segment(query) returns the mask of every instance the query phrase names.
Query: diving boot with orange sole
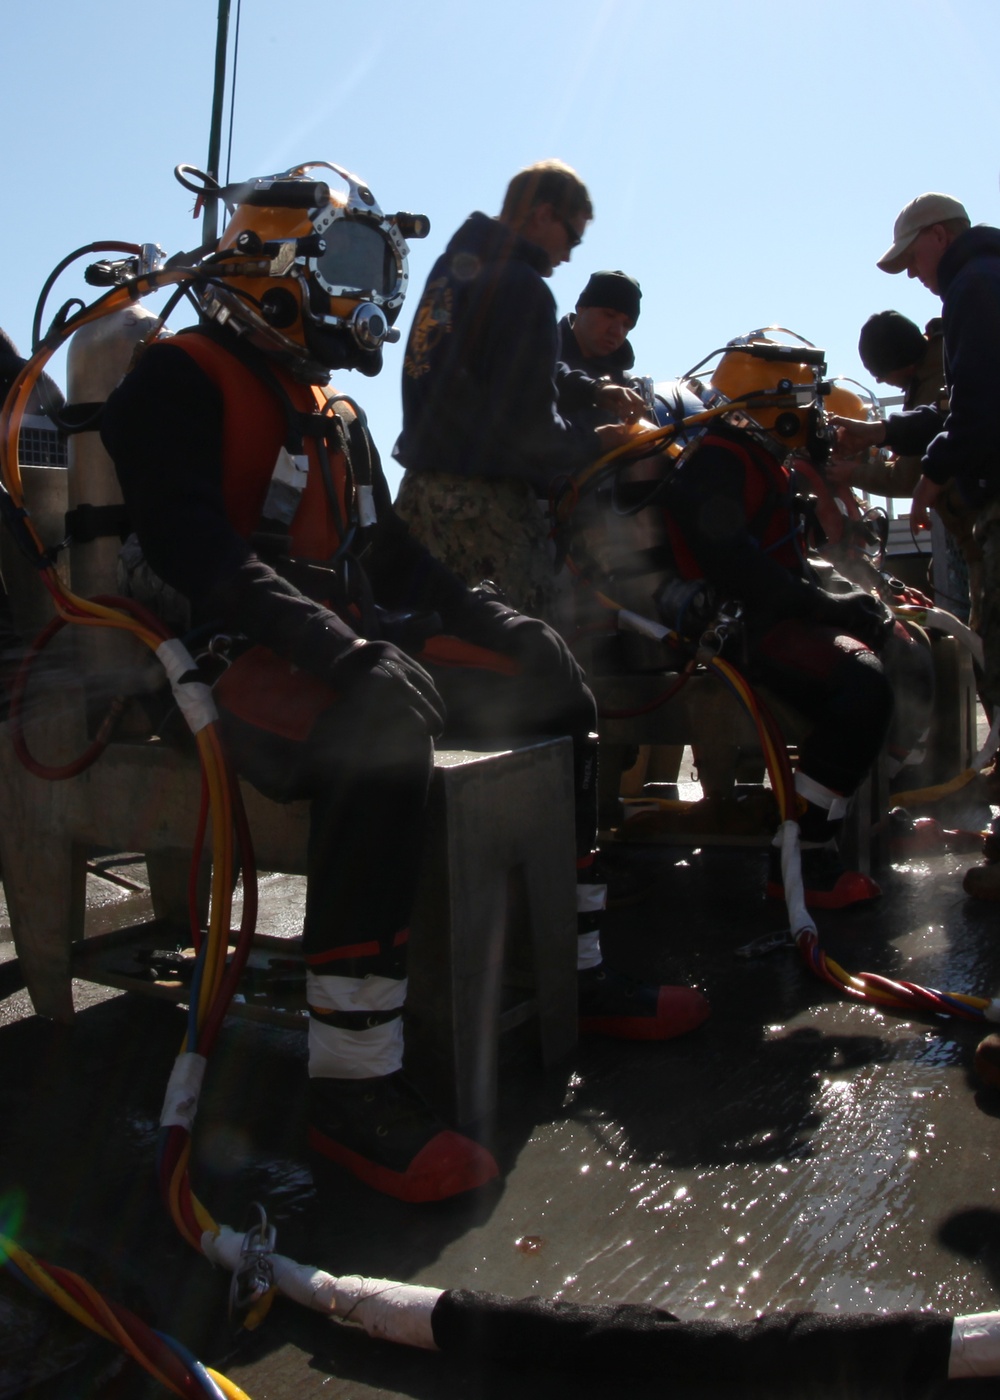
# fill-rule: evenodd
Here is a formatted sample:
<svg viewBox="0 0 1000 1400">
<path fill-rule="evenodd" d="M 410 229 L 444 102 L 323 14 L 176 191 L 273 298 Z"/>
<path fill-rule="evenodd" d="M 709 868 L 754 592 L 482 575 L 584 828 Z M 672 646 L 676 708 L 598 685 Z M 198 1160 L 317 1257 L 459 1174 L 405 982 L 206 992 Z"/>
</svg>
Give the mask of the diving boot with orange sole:
<svg viewBox="0 0 1000 1400">
<path fill-rule="evenodd" d="M 310 1079 L 308 1142 L 315 1152 L 340 1165 L 374 1189 L 400 1200 L 413 1203 L 437 1202 L 480 1187 L 500 1175 L 494 1156 L 478 1143 L 446 1127 L 400 1072 L 387 1075 L 364 1079 Z"/>
<path fill-rule="evenodd" d="M 834 846 L 803 848 L 801 854 L 805 908 L 812 910 L 838 910 L 869 902 L 881 896 L 881 888 L 871 877 L 861 872 L 848 870 Z M 784 899 L 784 889 L 780 860 L 780 851 L 773 847 L 769 854 L 769 874 L 765 892 L 768 899 Z"/>
</svg>

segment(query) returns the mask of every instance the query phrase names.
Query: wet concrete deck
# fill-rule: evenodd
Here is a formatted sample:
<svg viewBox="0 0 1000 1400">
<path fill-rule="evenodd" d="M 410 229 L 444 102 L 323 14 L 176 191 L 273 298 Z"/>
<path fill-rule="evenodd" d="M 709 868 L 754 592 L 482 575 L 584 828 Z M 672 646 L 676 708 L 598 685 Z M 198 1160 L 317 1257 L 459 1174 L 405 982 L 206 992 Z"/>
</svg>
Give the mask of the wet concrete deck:
<svg viewBox="0 0 1000 1400">
<path fill-rule="evenodd" d="M 619 852 L 620 867 L 652 882 L 644 901 L 609 914 L 604 941 L 608 959 L 653 979 L 693 981 L 710 996 L 714 1016 L 692 1036 L 656 1047 L 587 1040 L 563 1074 L 545 1083 L 530 1056 L 506 1065 L 494 1145 L 504 1180 L 476 1197 L 432 1207 L 409 1207 L 377 1197 L 337 1169 L 316 1167 L 304 1147 L 304 1043 L 298 1033 L 230 1020 L 212 1064 L 197 1128 L 195 1187 L 217 1219 L 241 1229 L 254 1199 L 267 1205 L 283 1253 L 326 1270 L 585 1301 L 653 1302 L 685 1317 L 751 1317 L 779 1307 L 851 1311 L 909 1308 L 961 1313 L 1000 1309 L 1000 1097 L 978 1087 L 970 1066 L 980 1027 L 898 1017 L 843 1002 L 786 950 L 747 960 L 736 950 L 782 925 L 782 908 L 762 901 L 765 857 L 761 850 L 635 847 Z M 0 1196 L 5 1226 L 38 1255 L 79 1271 L 171 1332 L 259 1400 L 289 1397 L 364 1400 L 667 1394 L 669 1377 L 655 1387 L 536 1374 L 516 1367 L 483 1369 L 378 1343 L 279 1301 L 258 1334 L 233 1336 L 225 1318 L 228 1281 L 182 1243 L 158 1197 L 152 1162 L 163 1089 L 185 1028 L 182 1011 L 146 998 L 79 985 L 77 1023 L 68 1031 L 36 1019 L 23 993 L 0 1004 Z M 1000 987 L 1000 909 L 964 898 L 960 873 L 972 858 L 939 853 L 895 864 L 881 874 L 885 897 L 864 911 L 819 916 L 823 944 L 848 970 L 879 970 L 950 990 L 992 994 Z M 87 1342 L 0 1275 L 0 1395 L 138 1397 L 163 1393 L 105 1348 Z M 91 930 L 129 923 L 149 913 L 145 895 L 93 878 Z M 271 876 L 264 881 L 262 927 L 294 932 L 302 882 Z M 960 1396 L 995 1394 L 984 1382 L 950 1386 Z M 123 872 L 141 884 L 141 866 Z"/>
</svg>

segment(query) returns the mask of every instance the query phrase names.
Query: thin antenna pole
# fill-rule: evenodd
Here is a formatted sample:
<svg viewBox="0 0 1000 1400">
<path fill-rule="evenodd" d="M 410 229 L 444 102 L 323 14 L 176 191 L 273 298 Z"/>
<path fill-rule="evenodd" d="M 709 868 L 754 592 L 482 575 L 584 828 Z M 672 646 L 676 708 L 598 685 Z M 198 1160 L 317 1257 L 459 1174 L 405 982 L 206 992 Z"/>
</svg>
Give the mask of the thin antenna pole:
<svg viewBox="0 0 1000 1400">
<path fill-rule="evenodd" d="M 222 120 L 225 86 L 226 56 L 228 43 L 230 0 L 219 0 L 214 85 L 207 172 L 221 183 L 220 171 Z M 203 244 L 214 243 L 218 236 L 218 201 L 206 198 L 203 219 Z"/>
<path fill-rule="evenodd" d="M 230 108 L 225 179 L 225 183 L 229 184 L 231 173 L 231 158 L 234 126 L 236 85 L 238 66 L 242 0 L 237 0 L 232 69 L 232 81 L 230 95 Z"/>
</svg>

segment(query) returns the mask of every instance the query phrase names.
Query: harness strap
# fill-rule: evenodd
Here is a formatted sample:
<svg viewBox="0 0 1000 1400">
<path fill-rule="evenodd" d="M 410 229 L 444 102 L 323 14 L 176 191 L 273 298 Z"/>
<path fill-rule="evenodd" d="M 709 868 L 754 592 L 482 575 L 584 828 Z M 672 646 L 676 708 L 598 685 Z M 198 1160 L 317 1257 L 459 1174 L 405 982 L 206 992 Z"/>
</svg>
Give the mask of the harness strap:
<svg viewBox="0 0 1000 1400">
<path fill-rule="evenodd" d="M 122 504 L 96 506 L 88 503 L 82 503 L 65 513 L 65 536 L 75 543 L 89 543 L 103 537 L 117 537 L 123 541 L 129 532 L 130 526 L 127 508 Z"/>
<path fill-rule="evenodd" d="M 253 344 L 209 323 L 196 326 L 195 333 L 207 337 L 236 359 L 263 385 L 285 412 L 286 438 L 278 454 L 258 521 L 249 541 L 259 554 L 310 596 L 320 597 L 343 616 L 354 614 L 351 624 L 361 635 L 375 639 L 382 633 L 371 587 L 360 561 L 359 535 L 375 523 L 374 492 L 374 458 L 363 412 L 347 395 L 310 390 L 314 407 L 305 412 L 295 404 L 264 353 Z M 337 539 L 336 551 L 326 560 L 296 558 L 291 548 L 291 530 L 309 479 L 310 459 L 306 449 L 307 439 L 314 444 L 324 491 Z M 345 477 L 342 495 L 334 478 L 332 454 L 342 457 Z M 323 576 L 323 590 L 317 593 L 318 574 Z"/>
<path fill-rule="evenodd" d="M 286 425 L 285 441 L 279 450 L 253 541 L 266 553 L 290 556 L 290 531 L 308 482 L 309 458 L 305 448 L 307 437 L 315 442 L 328 500 L 342 545 L 347 539 L 351 525 L 344 519 L 332 474 L 329 452 L 331 434 L 337 450 L 343 454 L 348 482 L 353 484 L 354 476 L 351 447 L 339 414 L 331 416 L 315 407 L 306 413 L 296 406 L 263 353 L 251 343 L 210 324 L 201 324 L 194 331 L 219 344 L 261 382 L 283 408 Z"/>
<path fill-rule="evenodd" d="M 704 445 L 720 446 L 734 452 L 742 459 L 745 469 L 758 471 L 764 478 L 765 494 L 760 506 L 747 523 L 748 532 L 759 540 L 764 553 L 771 553 L 794 537 L 799 531 L 795 509 L 796 499 L 790 476 L 786 480 L 780 465 L 768 454 L 755 458 L 746 445 L 732 438 L 709 434 L 702 440 Z M 787 507 L 791 529 L 769 544 L 765 544 L 763 537 L 768 523 L 774 517 L 779 506 Z"/>
</svg>

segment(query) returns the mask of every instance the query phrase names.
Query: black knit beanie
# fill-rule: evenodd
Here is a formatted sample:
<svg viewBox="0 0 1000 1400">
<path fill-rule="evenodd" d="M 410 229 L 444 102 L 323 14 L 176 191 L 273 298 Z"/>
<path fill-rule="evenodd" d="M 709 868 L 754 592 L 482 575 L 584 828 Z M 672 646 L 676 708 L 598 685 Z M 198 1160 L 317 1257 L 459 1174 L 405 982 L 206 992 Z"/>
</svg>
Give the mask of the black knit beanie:
<svg viewBox="0 0 1000 1400">
<path fill-rule="evenodd" d="M 605 307 L 627 314 L 632 327 L 637 323 L 640 311 L 641 290 L 638 282 L 621 271 L 605 270 L 593 273 L 577 302 L 577 307 L 596 306 Z"/>
<path fill-rule="evenodd" d="M 926 341 L 919 327 L 894 309 L 872 314 L 862 327 L 858 344 L 859 356 L 867 371 L 877 377 L 908 367 L 921 359 L 926 349 Z"/>
</svg>

